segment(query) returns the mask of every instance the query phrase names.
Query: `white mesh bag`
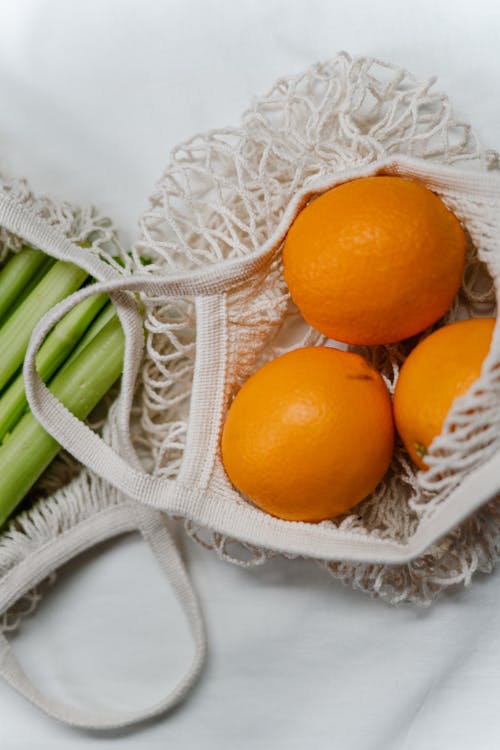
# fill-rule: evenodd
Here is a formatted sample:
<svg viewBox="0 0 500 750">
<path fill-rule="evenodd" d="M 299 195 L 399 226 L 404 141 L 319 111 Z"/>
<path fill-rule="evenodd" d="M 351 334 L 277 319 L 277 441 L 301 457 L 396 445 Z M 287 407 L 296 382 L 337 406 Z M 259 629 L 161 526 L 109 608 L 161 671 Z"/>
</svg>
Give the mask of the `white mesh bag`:
<svg viewBox="0 0 500 750">
<path fill-rule="evenodd" d="M 483 151 L 471 128 L 454 120 L 446 97 L 398 67 L 342 54 L 330 62 L 313 66 L 300 76 L 281 80 L 243 115 L 240 127 L 210 132 L 179 146 L 154 190 L 140 225 L 141 234 L 126 270 L 102 268 L 98 258 L 88 257 L 88 269 L 101 282 L 68 298 L 46 315 L 35 329 L 25 363 L 25 378 L 30 406 L 42 425 L 85 467 L 84 474 L 106 494 L 117 492 L 126 506 L 183 519 L 187 533 L 225 559 L 245 565 L 259 564 L 274 555 L 313 557 L 335 577 L 391 602 L 429 603 L 444 587 L 469 582 L 475 570 L 490 571 L 499 554 L 500 518 L 496 496 L 500 491 L 500 333 L 497 326 L 481 377 L 466 396 L 456 401 L 426 459 L 430 470 L 419 474 L 398 447 L 390 471 L 376 492 L 343 517 L 317 524 L 283 521 L 263 513 L 231 486 L 222 467 L 219 450 L 220 432 L 230 400 L 243 381 L 264 362 L 291 348 L 325 343 L 321 336 L 303 322 L 290 301 L 281 271 L 281 243 L 294 216 L 309 199 L 340 182 L 369 174 L 396 174 L 420 181 L 438 194 L 461 221 L 471 237 L 464 279 L 457 301 L 441 324 L 465 315 L 494 315 L 500 277 L 500 183 L 496 153 Z M 33 359 L 44 336 L 56 321 L 84 297 L 103 291 L 111 292 L 128 338 L 121 392 L 101 436 L 74 418 L 52 395 L 36 375 Z M 362 349 L 393 387 L 408 344 Z M 81 249 L 40 232 L 31 240 L 57 257 L 81 263 Z M 191 591 L 190 607 L 198 654 L 202 653 L 199 618 Z M 0 211 L 0 224 L 25 237 L 26 227 L 8 223 Z M 142 320 L 137 308 L 137 294 L 141 299 Z"/>
</svg>

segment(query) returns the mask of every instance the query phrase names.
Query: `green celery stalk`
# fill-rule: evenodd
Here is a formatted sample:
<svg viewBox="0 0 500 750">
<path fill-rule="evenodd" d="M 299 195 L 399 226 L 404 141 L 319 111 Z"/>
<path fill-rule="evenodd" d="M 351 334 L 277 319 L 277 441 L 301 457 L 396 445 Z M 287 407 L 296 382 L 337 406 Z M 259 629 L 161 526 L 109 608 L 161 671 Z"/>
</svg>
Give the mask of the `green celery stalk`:
<svg viewBox="0 0 500 750">
<path fill-rule="evenodd" d="M 82 301 L 65 316 L 53 329 L 47 337 L 37 354 L 36 363 L 39 375 L 45 381 L 49 380 L 52 376 L 67 359 L 91 324 L 94 319 L 109 298 L 105 293 Z M 18 422 L 27 408 L 27 403 L 22 372 L 20 372 L 14 381 L 9 385 L 0 398 L 0 443 Z"/>
<path fill-rule="evenodd" d="M 23 290 L 16 299 L 3 321 L 3 324 L 8 316 L 12 314 L 32 291 L 55 263 L 56 263 L 56 259 L 50 256 L 45 256 L 44 262 L 42 264 L 31 278 Z"/>
<path fill-rule="evenodd" d="M 78 418 L 85 419 L 121 374 L 123 365 L 124 337 L 119 320 L 115 315 L 99 332 L 73 362 L 64 365 L 52 379 L 49 386 L 54 395 Z M 22 418 L 0 447 L 0 525 L 6 520 L 60 450 L 60 446 L 41 426 L 29 411 Z"/>
<path fill-rule="evenodd" d="M 41 317 L 45 313 L 58 302 L 79 288 L 88 276 L 86 271 L 70 263 L 57 261 L 40 281 L 33 290 L 7 320 L 0 329 L 0 391 L 21 365 L 26 351 L 33 328 Z"/>
<path fill-rule="evenodd" d="M 11 312 L 12 307 L 17 304 L 18 300 L 34 277 L 45 263 L 46 257 L 42 251 L 29 248 L 25 248 L 10 257 L 0 271 L 0 321 Z"/>
<path fill-rule="evenodd" d="M 69 357 L 66 361 L 67 364 L 71 363 L 85 349 L 88 344 L 107 323 L 116 316 L 115 308 L 111 302 L 108 302 L 97 318 L 95 320 L 92 325 L 85 333 L 74 350 L 71 353 Z M 105 299 L 109 299 L 107 295 Z"/>
</svg>

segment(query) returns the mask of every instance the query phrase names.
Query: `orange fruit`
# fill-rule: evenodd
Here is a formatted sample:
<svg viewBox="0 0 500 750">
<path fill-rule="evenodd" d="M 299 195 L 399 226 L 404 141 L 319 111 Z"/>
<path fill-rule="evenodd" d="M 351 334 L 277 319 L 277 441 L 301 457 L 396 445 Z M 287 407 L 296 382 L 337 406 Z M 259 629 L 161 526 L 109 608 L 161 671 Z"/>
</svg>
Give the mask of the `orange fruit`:
<svg viewBox="0 0 500 750">
<path fill-rule="evenodd" d="M 422 470 L 427 468 L 424 457 L 433 439 L 440 434 L 443 424 L 455 398 L 465 394 L 480 375 L 483 362 L 488 353 L 495 324 L 495 318 L 476 318 L 458 322 L 442 327 L 421 341 L 412 351 L 401 368 L 394 395 L 394 412 L 397 429 L 412 459 Z"/>
<path fill-rule="evenodd" d="M 377 176 L 353 180 L 329 190 L 311 202 L 299 213 L 288 232 L 283 249 L 284 275 L 292 297 L 307 322 L 328 337 L 352 344 L 371 345 L 395 342 L 420 332 L 440 318 L 450 306 L 460 286 L 464 265 L 466 238 L 457 218 L 449 211 L 439 197 L 421 184 L 395 176 Z"/>
<path fill-rule="evenodd" d="M 361 356 L 326 347 L 311 347 L 296 350 L 279 357 L 259 369 L 242 387 L 231 404 L 222 435 L 222 460 L 230 480 L 238 489 L 264 511 L 283 519 L 316 522 L 345 512 L 373 491 L 385 474 L 392 456 L 394 435 L 391 400 L 383 379 Z"/>
</svg>

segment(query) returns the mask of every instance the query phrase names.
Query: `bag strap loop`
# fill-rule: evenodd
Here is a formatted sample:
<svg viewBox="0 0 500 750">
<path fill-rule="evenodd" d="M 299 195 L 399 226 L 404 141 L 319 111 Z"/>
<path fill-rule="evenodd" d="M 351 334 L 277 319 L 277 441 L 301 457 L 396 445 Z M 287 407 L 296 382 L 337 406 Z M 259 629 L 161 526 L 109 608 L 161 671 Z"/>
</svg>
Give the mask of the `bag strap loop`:
<svg viewBox="0 0 500 750">
<path fill-rule="evenodd" d="M 132 530 L 138 529 L 152 550 L 182 607 L 188 621 L 194 643 L 194 651 L 190 665 L 182 678 L 163 698 L 151 706 L 133 711 L 112 711 L 86 710 L 46 695 L 39 687 L 35 686 L 23 669 L 5 635 L 0 632 L 0 675 L 18 692 L 51 717 L 77 727 L 96 730 L 117 729 L 158 716 L 172 708 L 182 701 L 199 676 L 206 656 L 206 637 L 202 618 L 197 598 L 175 543 L 167 527 L 164 514 L 134 505 L 126 504 L 111 507 L 81 522 L 33 553 L 0 581 L 0 612 L 4 612 L 16 600 L 46 575 L 75 555 L 75 549 L 80 552 L 104 540 Z"/>
</svg>

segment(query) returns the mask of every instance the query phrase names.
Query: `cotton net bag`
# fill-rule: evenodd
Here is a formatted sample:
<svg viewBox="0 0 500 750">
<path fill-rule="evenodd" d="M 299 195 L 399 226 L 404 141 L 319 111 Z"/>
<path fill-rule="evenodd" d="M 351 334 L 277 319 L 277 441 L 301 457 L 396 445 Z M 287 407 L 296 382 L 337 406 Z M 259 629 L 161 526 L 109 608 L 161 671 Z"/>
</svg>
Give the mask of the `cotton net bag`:
<svg viewBox="0 0 500 750">
<path fill-rule="evenodd" d="M 443 589 L 457 583 L 467 584 L 476 570 L 490 571 L 498 555 L 500 536 L 499 504 L 494 499 L 500 489 L 500 333 L 497 328 L 481 378 L 467 396 L 457 401 L 426 459 L 431 469 L 419 473 L 398 445 L 389 474 L 376 492 L 343 517 L 317 524 L 280 521 L 262 512 L 232 488 L 222 466 L 219 448 L 221 429 L 228 405 L 242 383 L 263 363 L 291 349 L 324 343 L 324 337 L 303 322 L 290 299 L 282 274 L 281 246 L 288 227 L 301 206 L 321 192 L 352 177 L 374 174 L 396 174 L 418 180 L 437 193 L 462 222 L 470 237 L 466 269 L 459 297 L 439 326 L 461 317 L 495 315 L 500 268 L 499 212 L 500 188 L 497 154 L 483 151 L 473 130 L 453 117 L 447 97 L 432 88 L 434 81 L 423 82 L 396 66 L 342 54 L 329 62 L 315 65 L 299 76 L 281 79 L 243 115 L 240 126 L 199 135 L 175 149 L 140 222 L 141 238 L 136 246 L 137 270 L 156 280 L 162 274 L 191 280 L 183 289 L 173 286 L 167 297 L 160 288 L 142 294 L 146 325 L 146 350 L 138 400 L 141 413 L 140 440 L 151 447 L 149 470 L 155 478 L 154 485 L 142 485 L 137 499 L 184 517 L 187 533 L 225 559 L 244 565 L 260 564 L 276 554 L 314 558 L 336 578 L 388 601 L 427 604 Z M 409 346 L 405 343 L 360 350 L 383 374 L 392 392 Z M 141 271 L 138 256 L 149 256 L 153 264 Z"/>
<path fill-rule="evenodd" d="M 232 487 L 222 467 L 219 446 L 221 429 L 231 399 L 248 376 L 267 361 L 292 348 L 326 343 L 320 334 L 305 324 L 290 300 L 282 275 L 281 245 L 296 212 L 315 196 L 346 179 L 373 174 L 397 174 L 419 181 L 437 193 L 462 222 L 470 237 L 464 281 L 456 302 L 440 325 L 460 317 L 494 315 L 500 272 L 499 218 L 500 190 L 497 154 L 484 151 L 470 127 L 454 120 L 447 98 L 396 66 L 343 54 L 331 61 L 313 66 L 301 75 L 281 80 L 243 115 L 241 125 L 198 136 L 176 148 L 140 222 L 140 237 L 122 269 L 101 262 L 98 254 L 89 252 L 85 265 L 99 282 L 58 304 L 35 328 L 25 362 L 25 382 L 31 410 L 44 426 L 84 468 L 74 481 L 47 500 L 63 531 L 51 526 L 56 551 L 68 531 L 88 546 L 88 529 L 76 514 L 70 519 L 62 498 L 78 498 L 88 514 L 94 535 L 108 536 L 124 508 L 129 529 L 140 527 L 148 540 L 162 538 L 155 546 L 186 610 L 196 642 L 192 668 L 177 691 L 148 712 L 151 716 L 180 699 L 197 675 L 204 651 L 203 630 L 195 599 L 163 521 L 164 514 L 182 521 L 189 535 L 227 560 L 245 565 L 260 564 L 275 556 L 314 558 L 336 578 L 388 601 L 427 604 L 449 585 L 469 582 L 475 570 L 490 571 L 499 554 L 500 521 L 496 497 L 500 490 L 500 335 L 497 328 L 480 378 L 467 395 L 456 402 L 427 456 L 428 472 L 418 473 L 398 446 L 389 472 L 376 492 L 343 517 L 317 524 L 284 521 L 265 514 Z M 35 373 L 34 361 L 38 347 L 52 325 L 84 297 L 104 290 L 112 294 L 127 340 L 121 390 L 100 433 L 77 421 L 50 393 Z M 135 717 L 92 715 L 48 703 L 23 679 L 9 650 L 7 678 L 34 702 L 57 717 L 82 726 L 120 726 Z M 393 389 L 408 343 L 362 349 Z M 82 264 L 81 248 L 39 228 L 31 240 L 54 255 Z M 24 544 L 39 550 L 38 525 L 24 517 L 13 526 Z M 25 575 L 23 593 L 57 567 L 57 556 L 36 576 Z M 17 235 L 30 239 L 19 217 L 8 225 L 4 210 L 0 222 Z M 5 585 L 5 573 L 0 591 L 9 591 L 11 604 L 22 589 Z M 25 562 L 22 550 L 7 570 L 17 571 Z"/>
</svg>

